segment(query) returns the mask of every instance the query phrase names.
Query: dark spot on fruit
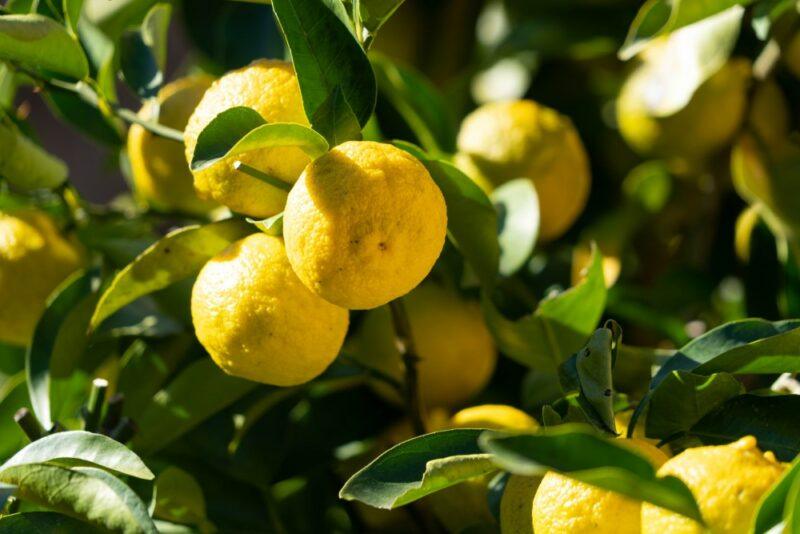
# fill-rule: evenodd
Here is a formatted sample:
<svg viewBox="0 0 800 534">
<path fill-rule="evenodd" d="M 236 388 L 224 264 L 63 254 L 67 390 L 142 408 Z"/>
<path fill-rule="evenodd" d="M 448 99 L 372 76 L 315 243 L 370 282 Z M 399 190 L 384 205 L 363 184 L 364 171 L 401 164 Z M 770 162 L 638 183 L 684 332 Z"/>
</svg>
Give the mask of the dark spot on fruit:
<svg viewBox="0 0 800 534">
<path fill-rule="evenodd" d="M 386 243 L 384 242 L 379 242 L 378 244 L 378 248 L 381 250 L 387 250 L 388 247 Z"/>
</svg>

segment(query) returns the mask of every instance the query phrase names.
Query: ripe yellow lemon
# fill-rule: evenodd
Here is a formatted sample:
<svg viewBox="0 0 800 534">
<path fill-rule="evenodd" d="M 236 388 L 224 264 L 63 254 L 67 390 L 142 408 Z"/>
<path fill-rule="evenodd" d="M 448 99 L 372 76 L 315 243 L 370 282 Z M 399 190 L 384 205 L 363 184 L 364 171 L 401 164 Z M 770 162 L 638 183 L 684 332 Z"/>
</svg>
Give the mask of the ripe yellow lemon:
<svg viewBox="0 0 800 534">
<path fill-rule="evenodd" d="M 511 475 L 506 484 L 500 503 L 500 526 L 502 534 L 533 534 L 532 511 L 534 498 L 542 480 L 542 476 L 531 476 Z"/>
<path fill-rule="evenodd" d="M 517 100 L 491 103 L 481 106 L 466 117 L 462 123 L 457 140 L 459 153 L 455 163 L 488 192 L 495 187 L 515 178 L 528 178 L 533 181 L 540 202 L 540 218 L 539 239 L 547 241 L 557 238 L 569 228 L 584 208 L 588 197 L 591 181 L 588 159 L 582 143 L 570 119 L 551 109 L 529 100 Z"/>
<path fill-rule="evenodd" d="M 245 106 L 254 109 L 269 123 L 282 122 L 309 124 L 304 112 L 298 81 L 291 63 L 274 60 L 260 60 L 240 69 L 228 73 L 218 80 L 208 89 L 189 120 L 184 133 L 186 160 L 191 161 L 200 133 L 218 114 L 232 107 Z M 286 192 L 232 168 L 233 158 L 225 158 L 208 168 L 194 172 L 194 185 L 200 198 L 211 199 L 227 206 L 232 210 L 254 217 L 264 218 L 277 214 L 282 210 L 286 200 Z M 287 183 L 294 183 L 310 159 L 299 147 L 275 147 L 256 150 L 234 157 L 239 160 Z"/>
<path fill-rule="evenodd" d="M 463 299 L 456 294 L 432 283 L 424 283 L 404 299 L 410 324 L 412 338 L 418 355 L 421 360 L 418 364 L 420 394 L 424 405 L 450 407 L 459 405 L 483 389 L 493 372 L 497 355 L 492 338 L 485 324 L 478 304 Z M 394 331 L 389 311 L 385 306 L 367 313 L 356 340 L 358 358 L 367 365 L 382 371 L 401 381 L 403 377 L 403 364 L 394 341 Z M 390 391 L 376 383 L 376 389 L 391 400 L 398 400 Z"/>
<path fill-rule="evenodd" d="M 173 210 L 198 215 L 206 213 L 216 205 L 212 202 L 201 200 L 194 191 L 192 175 L 185 159 L 183 146 L 177 142 L 154 135 L 140 125 L 134 124 L 128 131 L 127 150 L 131 166 L 133 186 L 143 201 L 157 209 L 166 211 Z M 158 106 L 158 123 L 179 130 L 183 130 L 196 106 L 212 82 L 211 78 L 202 75 L 182 78 L 162 87 L 155 102 L 147 101 L 137 115 L 144 120 L 151 120 L 156 106 Z"/>
<path fill-rule="evenodd" d="M 532 516 L 533 531 L 539 534 L 581 534 L 589 532 L 601 534 L 638 534 L 640 530 L 640 520 L 641 502 L 624 496 L 620 494 L 593 486 L 554 472 L 549 472 L 544 476 L 534 498 Z M 633 449 L 647 458 L 656 468 L 668 460 L 667 456 L 653 445 L 638 439 L 619 439 L 618 443 Z"/>
<path fill-rule="evenodd" d="M 486 404 L 464 408 L 453 415 L 448 426 L 450 428 L 478 428 L 518 430 L 537 429 L 539 425 L 537 421 L 529 415 L 521 410 L 512 406 L 497 404 Z"/>
<path fill-rule="evenodd" d="M 0 303 L 0 340 L 14 345 L 27 345 L 50 294 L 65 278 L 80 267 L 84 261 L 80 246 L 61 235 L 54 221 L 46 214 L 37 210 L 26 209 L 12 212 L 0 211 Z"/>
<path fill-rule="evenodd" d="M 314 292 L 330 302 L 349 309 L 375 308 L 409 292 L 427 276 L 441 252 L 446 234 L 447 218 L 445 202 L 441 192 L 424 166 L 411 155 L 391 145 L 373 142 L 347 142 L 336 147 L 308 166 L 289 195 L 284 216 L 284 233 L 289 261 L 300 279 Z"/>
<path fill-rule="evenodd" d="M 741 124 L 745 111 L 750 70 L 748 61 L 733 59 L 726 64 L 698 88 L 687 105 L 672 115 L 661 117 L 654 116 L 648 107 L 648 97 L 646 86 L 646 70 L 641 67 L 632 73 L 623 86 L 617 101 L 617 120 L 621 135 L 634 150 L 643 154 L 680 158 L 688 160 L 698 160 L 722 149 L 729 143 Z"/>
<path fill-rule="evenodd" d="M 308 290 L 295 275 L 286 258 L 282 239 L 258 233 L 237 241 L 212 259 L 203 267 L 193 287 L 191 302 L 192 319 L 198 339 L 218 365 L 229 374 L 264 383 L 282 386 L 294 385 L 306 382 L 321 374 L 336 357 L 343 342 L 348 324 L 348 311 L 319 298 Z"/>
<path fill-rule="evenodd" d="M 784 472 L 785 467 L 777 461 L 771 452 L 763 453 L 758 449 L 756 439 L 750 435 L 730 444 L 721 446 L 707 446 L 688 449 L 666 462 L 658 471 L 659 476 L 672 475 L 682 480 L 692 491 L 708 529 L 690 519 L 647 503 L 642 505 L 642 534 L 699 534 L 707 532 L 713 534 L 735 534 L 745 531 L 750 524 L 761 496 L 768 491 Z"/>
</svg>

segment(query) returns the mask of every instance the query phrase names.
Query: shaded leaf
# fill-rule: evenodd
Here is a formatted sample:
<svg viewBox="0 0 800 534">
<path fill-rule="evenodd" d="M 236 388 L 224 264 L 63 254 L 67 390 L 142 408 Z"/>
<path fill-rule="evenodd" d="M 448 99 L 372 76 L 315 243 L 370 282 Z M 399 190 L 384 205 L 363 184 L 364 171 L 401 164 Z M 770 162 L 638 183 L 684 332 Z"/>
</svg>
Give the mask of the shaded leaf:
<svg viewBox="0 0 800 534">
<path fill-rule="evenodd" d="M 0 466 L 0 478 L 5 471 L 23 465 L 50 462 L 65 462 L 69 464 L 88 464 L 126 475 L 147 480 L 154 479 L 153 474 L 139 457 L 122 444 L 104 435 L 83 431 L 65 431 L 46 436 L 29 444 Z"/>
<path fill-rule="evenodd" d="M 784 473 L 780 479 L 767 493 L 763 495 L 759 503 L 754 519 L 751 532 L 754 534 L 766 534 L 781 523 L 783 519 L 785 507 L 792 485 L 796 483 L 800 478 L 800 456 L 793 461 L 791 465 Z"/>
<path fill-rule="evenodd" d="M 53 77 L 76 81 L 84 79 L 89 73 L 87 60 L 80 45 L 74 37 L 70 35 L 64 27 L 48 17 L 36 14 L 27 14 L 23 15 L 0 15 L 0 60 L 15 62 L 47 78 Z"/>
<path fill-rule="evenodd" d="M 63 12 L 67 28 L 72 35 L 76 37 L 78 36 L 78 25 L 84 2 L 84 0 L 63 0 Z"/>
<path fill-rule="evenodd" d="M 310 119 L 316 130 L 324 133 L 330 146 L 334 146 L 350 140 L 362 140 L 361 127 L 351 107 L 344 96 L 341 86 L 336 86 L 325 101 L 319 106 Z"/>
<path fill-rule="evenodd" d="M 91 534 L 103 532 L 89 524 L 69 516 L 54 512 L 39 511 L 18 513 L 0 517 L 0 534 L 28 534 L 32 533 L 63 534 L 73 534 L 77 532 Z"/>
<path fill-rule="evenodd" d="M 480 437 L 480 444 L 483 449 L 492 454 L 499 465 L 511 473 L 529 476 L 540 476 L 553 469 L 574 479 L 636 499 L 649 502 L 702 522 L 700 512 L 690 490 L 678 479 L 672 476 L 658 477 L 652 464 L 643 456 L 613 440 L 605 439 L 589 432 L 581 425 L 560 425 L 537 433 L 512 435 L 489 431 Z"/>
<path fill-rule="evenodd" d="M 358 37 L 367 42 L 394 13 L 402 4 L 404 0 L 353 0 L 353 7 L 354 15 L 358 21 L 357 26 L 361 27 L 364 34 Z"/>
<path fill-rule="evenodd" d="M 481 452 L 476 441 L 483 430 L 477 429 L 459 429 L 442 431 L 413 438 L 389 449 L 351 477 L 340 490 L 340 497 L 346 500 L 356 500 L 377 508 L 392 509 L 414 501 L 420 498 L 473 477 L 497 470 L 489 455 Z"/>
<path fill-rule="evenodd" d="M 0 511 L 4 508 L 7 501 L 15 492 L 17 488 L 15 485 L 0 483 Z"/>
<path fill-rule="evenodd" d="M 166 45 L 172 6 L 165 3 L 157 3 L 148 12 L 139 29 L 126 31 L 122 36 L 120 42 L 120 68 L 126 82 L 140 97 L 148 98 L 155 97 L 164 81 L 164 73 L 166 66 L 167 52 Z"/>
<path fill-rule="evenodd" d="M 173 231 L 148 248 L 131 263 L 118 273 L 101 296 L 90 323 L 91 329 L 95 328 L 114 312 L 138 298 L 196 274 L 208 260 L 232 243 L 248 234 L 251 230 L 245 222 L 237 219 L 229 219 L 201 226 L 190 226 Z"/>
<path fill-rule="evenodd" d="M 267 123 L 258 112 L 250 108 L 238 106 L 226 110 L 217 115 L 203 130 L 199 135 L 192 159 L 191 168 L 196 171 L 209 167 L 221 159 L 237 155 L 262 148 L 278 146 L 297 146 L 306 152 L 310 157 L 315 158 L 325 153 L 328 149 L 328 144 L 322 136 L 310 128 L 294 123 Z"/>
<path fill-rule="evenodd" d="M 524 178 L 519 178 L 505 183 L 491 192 L 491 199 L 498 213 L 498 239 L 500 247 L 499 273 L 504 276 L 510 276 L 522 267 L 531 255 L 537 241 L 540 221 L 539 202 L 535 188 L 531 180 Z"/>
<path fill-rule="evenodd" d="M 206 506 L 202 490 L 196 480 L 188 472 L 173 466 L 169 466 L 160 473 L 156 481 L 156 506 L 153 516 L 177 523 L 201 526 L 207 525 Z"/>
<path fill-rule="evenodd" d="M 283 234 L 283 223 L 284 213 L 283 212 L 263 220 L 257 220 L 247 219 L 247 221 L 255 226 L 260 230 L 268 235 L 281 237 Z"/>
</svg>

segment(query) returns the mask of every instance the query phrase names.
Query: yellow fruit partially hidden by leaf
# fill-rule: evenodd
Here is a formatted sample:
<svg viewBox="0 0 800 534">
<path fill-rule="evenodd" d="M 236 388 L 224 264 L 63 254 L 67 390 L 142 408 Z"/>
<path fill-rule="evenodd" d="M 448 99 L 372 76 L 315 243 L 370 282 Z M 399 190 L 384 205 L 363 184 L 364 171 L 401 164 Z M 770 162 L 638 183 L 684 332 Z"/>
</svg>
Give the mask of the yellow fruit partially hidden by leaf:
<svg viewBox="0 0 800 534">
<path fill-rule="evenodd" d="M 418 364 L 419 384 L 423 405 L 431 407 L 440 406 L 452 407 L 463 403 L 481 390 L 488 382 L 494 369 L 497 356 L 493 340 L 484 322 L 479 304 L 465 300 L 453 292 L 431 283 L 425 283 L 404 298 L 410 324 L 413 341 L 420 360 Z M 394 341 L 394 331 L 389 311 L 385 306 L 368 313 L 357 334 L 357 358 L 366 365 L 379 370 L 399 380 L 403 379 L 403 364 Z M 401 401 L 395 392 L 376 382 L 376 390 L 392 401 Z"/>
<path fill-rule="evenodd" d="M 484 405 L 472 406 L 461 410 L 452 416 L 449 426 L 451 428 L 478 428 L 523 430 L 539 428 L 538 422 L 528 414 L 519 409 L 509 405 L 493 404 Z"/>
<path fill-rule="evenodd" d="M 81 266 L 84 260 L 81 247 L 61 234 L 54 221 L 46 213 L 33 209 L 26 209 L 12 212 L 0 211 L 0 303 L 0 341 L 17 345 L 28 345 L 37 322 L 45 307 L 46 300 L 54 289 L 67 277 Z"/>
<path fill-rule="evenodd" d="M 640 520 L 641 502 L 611 491 L 587 484 L 554 472 L 548 472 L 544 477 L 534 498 L 532 516 L 533 531 L 537 534 L 582 534 L 590 532 L 600 534 L 638 534 L 640 530 Z M 648 459 L 656 468 L 667 461 L 667 456 L 654 446 L 642 440 L 634 439 L 619 439 L 616 443 L 629 447 Z"/>
<path fill-rule="evenodd" d="M 557 238 L 569 228 L 584 208 L 588 197 L 591 181 L 588 159 L 582 143 L 570 119 L 551 109 L 529 100 L 516 100 L 490 103 L 482 106 L 467 116 L 462 123 L 457 140 L 459 153 L 455 161 L 476 183 L 489 192 L 495 187 L 515 178 L 528 178 L 533 181 L 540 203 L 539 239 L 545 241 Z"/>
<path fill-rule="evenodd" d="M 708 79 L 696 90 L 688 104 L 674 114 L 662 117 L 656 115 L 650 110 L 646 66 L 639 67 L 626 81 L 617 100 L 617 120 L 621 134 L 627 143 L 639 153 L 695 161 L 710 155 L 724 148 L 736 133 L 744 117 L 750 73 L 750 64 L 744 60 L 732 59 Z"/>
<path fill-rule="evenodd" d="M 542 480 L 542 476 L 535 476 L 531 477 L 518 475 L 511 475 L 508 479 L 500 502 L 500 526 L 502 534 L 533 534 L 532 511 L 534 498 Z"/>
<path fill-rule="evenodd" d="M 348 311 L 317 297 L 304 286 L 293 272 L 286 257 L 283 240 L 259 232 L 237 241 L 213 258 L 203 267 L 193 287 L 191 302 L 192 319 L 197 337 L 216 363 L 228 374 L 268 384 L 286 386 L 304 383 L 321 374 L 336 357 L 342 345 L 348 325 Z"/>
<path fill-rule="evenodd" d="M 672 475 L 682 480 L 690 489 L 698 505 L 707 528 L 688 518 L 647 503 L 642 506 L 642 534 L 699 534 L 703 533 L 718 534 L 736 534 L 746 531 L 752 520 L 759 500 L 775 483 L 786 469 L 771 452 L 763 453 L 758 449 L 756 439 L 752 436 L 747 436 L 729 445 L 690 448 L 666 462 L 658 472 L 659 476 Z"/>
<path fill-rule="evenodd" d="M 287 122 L 308 125 L 303 106 L 298 82 L 291 63 L 274 60 L 260 60 L 240 69 L 228 73 L 218 80 L 208 89 L 189 120 L 184 134 L 186 159 L 191 162 L 199 135 L 208 124 L 220 113 L 232 107 L 243 106 L 254 109 L 269 123 Z M 310 159 L 300 148 L 290 146 L 258 149 L 232 158 L 225 158 L 208 168 L 194 172 L 194 186 L 201 198 L 211 199 L 227 206 L 232 210 L 254 217 L 264 218 L 280 213 L 286 201 L 286 192 L 248 175 L 233 169 L 234 160 L 239 160 L 273 177 L 288 183 L 294 183 Z"/>
<path fill-rule="evenodd" d="M 284 216 L 283 229 L 289 261 L 300 279 L 314 292 L 330 302 L 349 309 L 365 309 L 374 308 L 408 293 L 426 277 L 441 252 L 446 234 L 447 216 L 443 195 L 424 166 L 411 155 L 389 144 L 352 141 L 339 145 L 309 165 L 289 195 Z"/>
<path fill-rule="evenodd" d="M 214 203 L 200 199 L 194 191 L 193 178 L 185 158 L 183 146 L 176 141 L 157 136 L 138 124 L 133 124 L 128 133 L 127 148 L 135 191 L 144 202 L 159 210 L 169 211 L 174 210 L 190 214 L 201 215 L 214 208 Z M 157 114 L 159 124 L 179 130 L 184 129 L 193 111 L 212 82 L 211 78 L 202 75 L 182 78 L 162 87 L 155 101 L 147 101 L 137 115 L 142 119 L 151 122 Z"/>
</svg>

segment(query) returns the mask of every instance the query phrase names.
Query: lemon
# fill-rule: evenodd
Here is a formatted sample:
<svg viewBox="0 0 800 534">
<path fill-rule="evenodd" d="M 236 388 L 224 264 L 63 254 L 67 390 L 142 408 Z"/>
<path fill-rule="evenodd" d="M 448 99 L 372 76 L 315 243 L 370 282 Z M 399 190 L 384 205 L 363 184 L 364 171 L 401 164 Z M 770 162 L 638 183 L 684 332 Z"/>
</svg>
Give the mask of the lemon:
<svg viewBox="0 0 800 534">
<path fill-rule="evenodd" d="M 452 407 L 461 404 L 484 388 L 494 370 L 497 354 L 492 338 L 485 324 L 478 304 L 463 299 L 453 292 L 429 282 L 420 286 L 404 299 L 410 324 L 412 338 L 419 358 L 418 366 L 420 395 L 424 406 Z M 403 364 L 394 341 L 394 331 L 389 311 L 385 306 L 367 313 L 357 335 L 357 357 L 366 365 L 380 370 L 399 380 L 403 380 Z M 376 382 L 375 389 L 391 400 L 400 400 L 389 390 Z"/>
<path fill-rule="evenodd" d="M 672 475 L 682 480 L 692 491 L 708 529 L 690 519 L 647 503 L 642 505 L 642 534 L 658 533 L 683 534 L 697 533 L 730 534 L 744 532 L 750 524 L 761 496 L 768 491 L 784 472 L 785 467 L 777 461 L 771 452 L 763 453 L 758 449 L 756 439 L 752 436 L 747 436 L 731 444 L 720 446 L 707 446 L 688 449 L 666 462 L 658 471 L 659 476 Z"/>
<path fill-rule="evenodd" d="M 193 187 L 193 178 L 185 159 L 183 147 L 180 143 L 154 135 L 141 126 L 134 123 L 128 131 L 127 150 L 130 161 L 134 188 L 143 201 L 157 209 L 167 211 L 173 210 L 198 215 L 206 213 L 216 205 L 198 198 Z M 144 120 L 151 120 L 158 106 L 158 123 L 179 130 L 184 129 L 190 116 L 206 90 L 212 82 L 211 78 L 202 75 L 182 78 L 163 87 L 159 92 L 155 102 L 147 101 L 137 115 Z"/>
<path fill-rule="evenodd" d="M 192 290 L 191 313 L 197 337 L 216 363 L 227 373 L 259 382 L 282 386 L 294 385 L 306 382 L 321 374 L 337 355 L 344 339 L 348 325 L 348 312 L 317 297 L 300 282 L 288 264 L 282 239 L 258 233 L 236 242 L 209 261 L 200 272 Z"/>
<path fill-rule="evenodd" d="M 636 151 L 643 154 L 694 160 L 699 160 L 720 150 L 729 143 L 741 124 L 745 112 L 750 71 L 749 63 L 744 60 L 732 59 L 697 89 L 687 105 L 672 115 L 661 117 L 654 116 L 648 109 L 648 95 L 645 89 L 647 72 L 644 66 L 633 72 L 623 85 L 617 103 L 617 120 L 621 134 L 627 143 Z"/>
<path fill-rule="evenodd" d="M 367 141 L 341 144 L 309 165 L 289 194 L 284 216 L 283 228 L 289 261 L 300 279 L 315 293 L 334 304 L 351 309 L 374 308 L 408 293 L 426 277 L 441 252 L 446 234 L 447 218 L 444 198 L 425 167 L 411 155 L 391 145 Z"/>
<path fill-rule="evenodd" d="M 79 246 L 61 235 L 54 221 L 43 212 L 31 208 L 12 212 L 0 211 L 0 300 L 3 304 L 0 308 L 0 341 L 18 345 L 27 345 L 50 294 L 64 279 L 83 264 L 83 255 Z"/>
<path fill-rule="evenodd" d="M 508 479 L 500 502 L 500 525 L 502 534 L 533 534 L 532 511 L 534 498 L 542 480 L 542 476 L 531 476 L 511 475 Z"/>
<path fill-rule="evenodd" d="M 492 102 L 480 107 L 465 118 L 461 125 L 457 140 L 459 153 L 456 157 L 456 164 L 488 193 L 495 187 L 515 178 L 528 178 L 533 181 L 540 202 L 540 218 L 539 239 L 545 241 L 557 238 L 569 228 L 584 208 L 588 197 L 591 181 L 588 159 L 582 143 L 570 119 L 551 109 L 529 100 Z"/>
<path fill-rule="evenodd" d="M 589 532 L 600 534 L 638 534 L 640 530 L 640 518 L 641 502 L 611 491 L 599 488 L 551 471 L 544 476 L 534 498 L 532 516 L 533 531 L 539 534 L 581 534 Z M 667 460 L 667 456 L 653 445 L 638 439 L 620 439 L 617 443 L 631 448 L 645 457 L 657 468 Z"/>
<path fill-rule="evenodd" d="M 484 404 L 465 408 L 453 415 L 449 423 L 449 428 L 477 428 L 522 430 L 539 428 L 538 422 L 529 415 L 521 410 L 512 406 L 496 404 Z"/>
<path fill-rule="evenodd" d="M 214 83 L 206 92 L 189 120 L 184 133 L 186 159 L 191 162 L 200 132 L 220 113 L 235 106 L 244 106 L 254 109 L 269 123 L 285 122 L 309 125 L 304 111 L 298 82 L 291 63 L 274 60 L 260 60 L 240 69 L 228 73 Z M 282 210 L 286 200 L 286 192 L 232 168 L 233 158 L 225 158 L 208 168 L 194 172 L 194 186 L 200 198 L 211 199 L 227 206 L 232 210 L 254 217 L 264 218 L 277 214 Z M 274 147 L 255 150 L 235 157 L 239 160 L 271 176 L 288 183 L 294 183 L 310 159 L 299 147 Z"/>
</svg>

